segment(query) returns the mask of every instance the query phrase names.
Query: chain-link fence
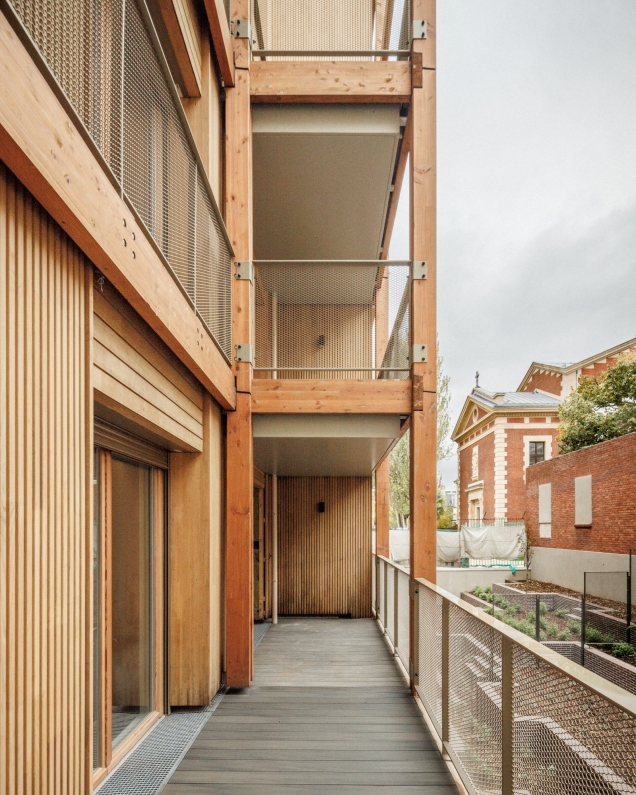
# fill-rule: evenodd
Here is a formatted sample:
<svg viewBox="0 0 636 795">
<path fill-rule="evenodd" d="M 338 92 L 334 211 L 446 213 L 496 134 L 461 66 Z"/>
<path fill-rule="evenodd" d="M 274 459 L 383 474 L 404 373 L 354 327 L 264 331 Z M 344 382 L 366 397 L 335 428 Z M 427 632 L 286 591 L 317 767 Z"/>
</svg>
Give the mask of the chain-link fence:
<svg viewBox="0 0 636 795">
<path fill-rule="evenodd" d="M 255 285 L 255 372 L 263 377 L 292 379 L 317 378 L 340 379 L 384 377 L 405 378 L 409 375 L 408 346 L 386 354 L 380 366 L 378 351 L 382 343 L 379 326 L 383 323 L 385 340 L 391 323 L 405 327 L 408 336 L 408 306 L 410 299 L 409 265 L 405 262 L 353 261 L 258 261 L 254 263 Z"/>
<path fill-rule="evenodd" d="M 419 697 L 444 749 L 456 768 L 468 792 L 483 795 L 603 795 L 613 793 L 636 793 L 636 697 L 454 596 L 422 580 L 415 581 L 414 601 L 416 641 L 413 648 L 412 673 Z M 521 607 L 532 608 L 542 617 L 549 607 L 559 611 L 573 608 L 575 604 L 549 605 L 534 595 L 519 593 Z M 409 603 L 398 601 L 398 610 L 409 616 Z"/>
<path fill-rule="evenodd" d="M 93 144 L 106 172 L 129 206 L 228 361 L 232 355 L 231 324 L 232 250 L 223 221 L 195 145 L 174 84 L 144 0 L 11 0 L 11 7 L 43 62 L 44 71 L 59 87 L 87 140 Z"/>
<path fill-rule="evenodd" d="M 253 0 L 252 15 L 253 57 L 265 60 L 318 60 L 322 59 L 357 60 L 375 57 L 408 57 L 410 44 L 410 0 L 389 0 L 385 3 L 376 3 L 371 0 Z"/>
</svg>

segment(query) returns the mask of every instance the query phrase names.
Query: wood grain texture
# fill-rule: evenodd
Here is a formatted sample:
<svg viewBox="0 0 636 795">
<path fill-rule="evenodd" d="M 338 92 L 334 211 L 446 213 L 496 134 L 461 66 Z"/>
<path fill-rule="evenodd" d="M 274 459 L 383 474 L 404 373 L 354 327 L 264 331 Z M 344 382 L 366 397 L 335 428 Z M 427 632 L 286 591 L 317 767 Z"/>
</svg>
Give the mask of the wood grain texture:
<svg viewBox="0 0 636 795">
<path fill-rule="evenodd" d="M 226 86 L 230 87 L 234 85 L 234 62 L 231 35 L 223 0 L 204 0 L 204 4 L 219 70 Z"/>
<path fill-rule="evenodd" d="M 226 673 L 228 686 L 249 687 L 253 671 L 253 458 L 252 419 L 249 394 L 238 392 L 236 411 L 228 413 L 227 418 L 226 551 L 225 573 L 226 579 Z"/>
<path fill-rule="evenodd" d="M 366 413 L 379 414 L 409 414 L 411 409 L 410 380 L 373 380 L 367 379 L 355 381 L 331 380 L 311 380 L 255 379 L 252 383 L 252 407 L 254 413 L 315 413 L 336 414 L 345 413 L 362 414 Z"/>
<path fill-rule="evenodd" d="M 158 0 L 158 5 L 161 12 L 187 96 L 192 97 L 201 96 L 201 34 L 196 16 L 195 10 L 190 0 Z"/>
<path fill-rule="evenodd" d="M 411 72 L 409 62 L 397 62 L 287 61 L 269 62 L 254 61 L 251 66 L 251 89 L 252 101 L 258 103 L 289 102 L 371 102 L 400 103 L 409 101 L 411 92 Z"/>
<path fill-rule="evenodd" d="M 282 619 L 280 624 L 270 628 L 257 648 L 254 686 L 248 690 L 230 692 L 225 696 L 171 778 L 164 792 L 168 795 L 188 795 L 211 792 L 227 795 L 275 795 L 297 793 L 360 795 L 457 795 L 457 788 L 374 621 L 315 619 Z"/>
<path fill-rule="evenodd" d="M 86 398 L 87 360 L 90 354 L 85 334 L 85 257 L 4 165 L 0 164 L 0 417 L 0 738 L 0 793 L 85 793 L 90 776 L 90 752 L 86 742 L 88 695 L 86 672 L 87 622 L 87 472 L 90 468 L 88 427 L 92 413 Z"/>
<path fill-rule="evenodd" d="M 233 375 L 224 358 L 157 255 L 151 243 L 137 226 L 131 214 L 16 35 L 4 15 L 0 13 L 0 148 L 3 160 L 70 237 L 224 408 L 232 409 L 235 401 L 235 387 Z M 124 218 L 127 232 L 122 235 Z M 131 232 L 136 235 L 133 247 Z"/>
<path fill-rule="evenodd" d="M 206 394 L 203 407 L 203 450 L 199 453 L 174 453 L 170 455 L 169 516 L 170 520 L 169 607 L 169 654 L 170 660 L 169 697 L 171 706 L 202 706 L 207 705 L 220 686 L 222 613 L 222 578 L 223 477 L 224 467 L 222 414 L 212 399 Z"/>
<path fill-rule="evenodd" d="M 108 284 L 94 290 L 94 334 L 93 377 L 97 401 L 165 439 L 168 446 L 199 452 L 203 445 L 203 388 L 146 324 L 117 294 Z"/>
<path fill-rule="evenodd" d="M 372 522 L 371 511 L 372 483 L 370 477 L 278 477 L 279 508 L 279 611 L 281 615 L 349 615 L 356 617 L 369 617 L 371 608 L 371 538 Z M 325 513 L 318 513 L 318 502 L 325 502 Z"/>
</svg>

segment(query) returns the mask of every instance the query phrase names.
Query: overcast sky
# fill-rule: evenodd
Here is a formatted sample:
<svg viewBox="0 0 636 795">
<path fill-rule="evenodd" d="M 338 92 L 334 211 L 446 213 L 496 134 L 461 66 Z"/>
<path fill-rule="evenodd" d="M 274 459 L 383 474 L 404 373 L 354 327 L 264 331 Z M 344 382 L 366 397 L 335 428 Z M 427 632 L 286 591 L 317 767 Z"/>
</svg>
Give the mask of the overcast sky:
<svg viewBox="0 0 636 795">
<path fill-rule="evenodd" d="M 451 375 L 453 425 L 474 382 L 475 369 L 480 371 L 480 385 L 492 391 L 516 390 L 531 361 L 576 361 L 636 336 L 636 0 L 438 0 L 438 329 L 445 370 Z M 390 251 L 391 258 L 408 258 L 408 197 L 403 190 Z M 456 460 L 443 462 L 440 468 L 447 486 L 456 478 Z"/>
</svg>

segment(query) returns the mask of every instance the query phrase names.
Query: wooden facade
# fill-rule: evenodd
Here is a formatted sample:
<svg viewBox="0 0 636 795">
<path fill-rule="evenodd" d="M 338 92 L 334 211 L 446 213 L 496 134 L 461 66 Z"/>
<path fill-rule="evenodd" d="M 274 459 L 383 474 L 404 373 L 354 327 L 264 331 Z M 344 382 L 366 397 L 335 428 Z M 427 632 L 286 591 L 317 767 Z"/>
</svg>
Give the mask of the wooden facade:
<svg viewBox="0 0 636 795">
<path fill-rule="evenodd" d="M 91 711 L 87 677 L 87 602 L 90 592 L 87 574 L 88 486 L 91 411 L 87 399 L 90 346 L 85 334 L 89 323 L 85 257 L 4 165 L 0 164 L 0 426 L 0 738 L 0 791 L 5 795 L 85 792 L 87 784 L 88 737 Z"/>
<path fill-rule="evenodd" d="M 359 618 L 371 616 L 371 559 L 372 487 L 371 478 L 325 477 L 278 477 L 279 585 L 279 611 L 281 615 L 339 615 Z"/>
</svg>

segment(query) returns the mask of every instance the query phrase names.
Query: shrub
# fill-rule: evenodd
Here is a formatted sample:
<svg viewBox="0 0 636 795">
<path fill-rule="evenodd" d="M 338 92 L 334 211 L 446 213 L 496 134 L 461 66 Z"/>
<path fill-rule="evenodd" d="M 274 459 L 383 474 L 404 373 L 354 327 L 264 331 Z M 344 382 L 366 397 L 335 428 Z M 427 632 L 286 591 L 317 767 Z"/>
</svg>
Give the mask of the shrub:
<svg viewBox="0 0 636 795">
<path fill-rule="evenodd" d="M 555 611 L 555 615 L 560 618 L 562 618 L 562 619 L 566 617 L 568 613 L 565 609 L 559 609 Z"/>
<path fill-rule="evenodd" d="M 546 614 L 547 610 L 547 606 L 544 602 L 540 602 L 539 605 L 540 615 L 543 616 Z"/>
<path fill-rule="evenodd" d="M 568 641 L 570 638 L 571 633 L 568 629 L 564 629 L 557 634 L 557 640 L 562 641 Z"/>
<path fill-rule="evenodd" d="M 514 603 L 507 606 L 506 610 L 507 614 L 513 616 L 520 612 L 521 611 L 521 607 L 518 603 Z"/>
<path fill-rule="evenodd" d="M 567 627 L 569 631 L 573 634 L 580 635 L 581 633 L 581 623 L 576 620 L 572 619 L 568 621 Z"/>
<path fill-rule="evenodd" d="M 548 623 L 546 627 L 546 633 L 549 639 L 550 638 L 556 638 L 557 636 L 558 631 L 558 627 L 556 624 Z"/>
<path fill-rule="evenodd" d="M 613 644 L 612 653 L 614 657 L 621 658 L 628 657 L 634 655 L 636 651 L 633 646 L 625 642 Z"/>
</svg>

